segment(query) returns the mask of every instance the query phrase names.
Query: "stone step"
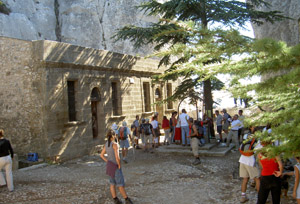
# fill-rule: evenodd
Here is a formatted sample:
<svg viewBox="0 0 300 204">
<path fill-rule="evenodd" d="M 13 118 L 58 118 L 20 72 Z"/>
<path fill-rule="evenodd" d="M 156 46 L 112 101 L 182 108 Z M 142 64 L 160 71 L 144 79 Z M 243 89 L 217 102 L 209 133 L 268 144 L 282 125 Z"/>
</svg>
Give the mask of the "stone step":
<svg viewBox="0 0 300 204">
<path fill-rule="evenodd" d="M 191 147 L 190 146 L 186 146 L 171 144 L 172 145 L 168 145 L 164 148 L 169 149 L 186 149 L 190 150 Z M 199 150 L 209 150 L 216 146 L 218 144 L 214 143 L 209 143 L 202 146 L 199 146 Z"/>
<path fill-rule="evenodd" d="M 206 144 L 205 146 L 201 147 L 199 147 L 199 155 L 202 156 L 216 156 L 220 157 L 224 156 L 229 152 L 232 150 L 233 146 L 227 147 L 216 146 L 218 145 L 216 144 Z M 155 152 L 159 153 L 176 154 L 181 154 L 192 155 L 191 147 L 187 146 L 181 146 L 177 145 L 170 147 L 171 145 L 168 146 L 164 145 L 157 148 L 156 147 Z"/>
</svg>

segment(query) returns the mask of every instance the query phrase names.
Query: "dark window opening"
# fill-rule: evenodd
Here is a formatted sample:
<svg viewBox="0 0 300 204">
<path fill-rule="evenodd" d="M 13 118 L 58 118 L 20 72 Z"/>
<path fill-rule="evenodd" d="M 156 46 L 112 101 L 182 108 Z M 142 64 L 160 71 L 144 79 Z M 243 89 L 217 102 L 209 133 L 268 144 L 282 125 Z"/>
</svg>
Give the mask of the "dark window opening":
<svg viewBox="0 0 300 204">
<path fill-rule="evenodd" d="M 68 101 L 69 121 L 76 121 L 76 108 L 75 91 L 75 81 L 67 81 L 68 93 Z"/>
<path fill-rule="evenodd" d="M 112 91 L 112 101 L 113 115 L 118 116 L 116 115 L 121 115 L 120 102 L 118 96 L 119 95 L 118 92 L 118 86 L 117 82 L 113 82 L 111 83 Z"/>
<path fill-rule="evenodd" d="M 145 112 L 149 112 L 151 111 L 150 98 L 150 84 L 148 82 L 144 82 L 143 84 L 144 100 L 145 108 Z"/>
</svg>

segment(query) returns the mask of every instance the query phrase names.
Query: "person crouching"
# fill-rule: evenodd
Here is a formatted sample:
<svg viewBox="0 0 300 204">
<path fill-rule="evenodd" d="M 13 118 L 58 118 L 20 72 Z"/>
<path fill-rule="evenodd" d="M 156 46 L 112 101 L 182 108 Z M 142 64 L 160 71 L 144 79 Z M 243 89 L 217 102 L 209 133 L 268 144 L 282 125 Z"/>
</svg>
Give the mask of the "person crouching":
<svg viewBox="0 0 300 204">
<path fill-rule="evenodd" d="M 195 126 L 193 118 L 189 118 L 188 122 L 189 124 L 190 129 L 190 133 L 188 137 L 189 138 L 191 139 L 191 145 L 193 154 L 195 158 L 193 165 L 197 165 L 201 163 L 199 155 L 199 148 L 198 150 L 199 145 L 198 132 L 196 125 Z"/>
</svg>

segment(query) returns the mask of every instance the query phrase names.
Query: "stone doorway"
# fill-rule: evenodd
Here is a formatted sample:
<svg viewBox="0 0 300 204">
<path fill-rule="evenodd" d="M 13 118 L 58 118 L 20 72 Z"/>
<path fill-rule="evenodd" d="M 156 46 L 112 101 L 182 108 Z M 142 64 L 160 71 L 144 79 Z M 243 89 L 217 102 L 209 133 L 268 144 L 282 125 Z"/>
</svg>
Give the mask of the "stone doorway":
<svg viewBox="0 0 300 204">
<path fill-rule="evenodd" d="M 91 95 L 91 104 L 92 122 L 92 129 L 93 137 L 94 139 L 98 137 L 98 128 L 99 130 L 98 123 L 98 109 L 99 103 L 101 99 L 100 97 L 100 93 L 98 88 L 93 88 Z"/>
<path fill-rule="evenodd" d="M 156 112 L 158 112 L 158 122 L 161 123 L 162 123 L 163 113 L 163 104 L 156 104 Z M 162 100 L 162 94 L 160 88 L 156 88 L 155 93 L 155 101 L 156 103 Z"/>
</svg>

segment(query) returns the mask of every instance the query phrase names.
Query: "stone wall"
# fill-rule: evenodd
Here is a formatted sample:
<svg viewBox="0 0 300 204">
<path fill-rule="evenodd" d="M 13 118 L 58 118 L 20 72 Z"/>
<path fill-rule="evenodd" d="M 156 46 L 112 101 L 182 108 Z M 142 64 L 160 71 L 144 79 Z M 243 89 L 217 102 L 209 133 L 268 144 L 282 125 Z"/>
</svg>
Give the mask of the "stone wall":
<svg viewBox="0 0 300 204">
<path fill-rule="evenodd" d="M 46 136 L 44 126 L 44 105 L 43 107 L 45 88 L 45 70 L 40 68 L 37 62 L 32 59 L 33 46 L 31 42 L 26 41 L 0 37 L 0 69 L 1 73 L 0 100 L 0 125 L 5 131 L 5 136 L 10 139 L 16 152 L 21 156 L 30 151 L 36 151 L 42 154 L 46 154 L 45 147 L 46 142 L 45 140 Z"/>
<path fill-rule="evenodd" d="M 1 120 L 18 154 L 24 154 L 30 151 L 38 152 L 42 157 L 53 160 L 65 160 L 87 154 L 91 151 L 94 146 L 104 143 L 105 134 L 114 122 L 120 125 L 123 120 L 127 121 L 129 127 L 134 120 L 136 115 L 143 117 L 151 117 L 154 111 L 158 111 L 161 117 L 166 114 L 170 116 L 172 110 L 167 110 L 167 105 L 153 105 L 157 99 L 166 98 L 166 83 L 152 84 L 150 77 L 163 71 L 157 68 L 157 60 L 143 58 L 100 50 L 51 41 L 25 41 L 1 37 L 1 55 L 1 72 L 11 77 L 6 77 L 7 86 L 1 82 L 0 91 L 2 95 L 2 108 Z M 68 90 L 67 81 L 75 81 L 76 121 L 69 121 Z M 92 110 L 91 94 L 94 87 L 100 92 L 100 99 L 97 103 L 97 115 L 98 135 L 94 135 L 92 130 Z M 113 115 L 112 92 L 112 82 L 116 82 L 118 86 L 118 97 L 121 113 L 117 115 Z M 145 112 L 143 82 L 148 82 L 150 86 L 151 111 Z M 160 98 L 155 96 L 155 91 L 158 87 L 160 91 Z M 173 83 L 173 91 L 177 84 Z"/>
</svg>

